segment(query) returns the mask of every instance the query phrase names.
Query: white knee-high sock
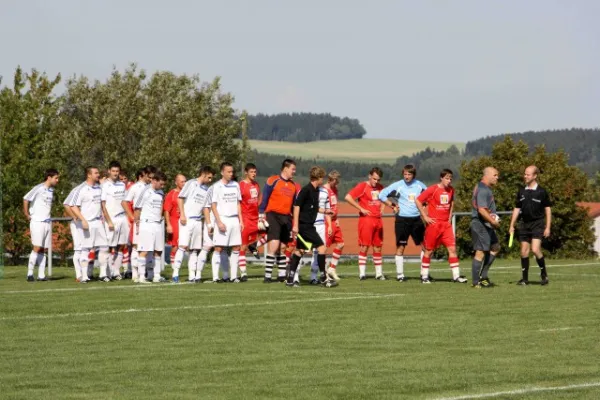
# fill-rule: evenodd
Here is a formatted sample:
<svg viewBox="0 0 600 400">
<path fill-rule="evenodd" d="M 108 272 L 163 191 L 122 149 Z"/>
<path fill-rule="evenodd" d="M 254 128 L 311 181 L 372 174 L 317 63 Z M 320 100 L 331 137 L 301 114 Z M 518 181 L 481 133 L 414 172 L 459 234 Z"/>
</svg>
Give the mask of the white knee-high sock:
<svg viewBox="0 0 600 400">
<path fill-rule="evenodd" d="M 161 277 L 162 261 L 162 255 L 155 255 L 154 258 L 154 279 L 157 280 Z"/>
<path fill-rule="evenodd" d="M 397 275 L 398 278 L 404 276 L 404 257 L 402 256 L 396 255 L 395 258 L 396 267 Z"/>
<path fill-rule="evenodd" d="M 75 250 L 73 256 L 73 261 L 76 277 L 76 279 L 81 279 L 81 263 L 80 265 L 81 251 L 79 250 Z"/>
<path fill-rule="evenodd" d="M 198 255 L 198 250 L 193 250 L 189 253 L 188 266 L 188 280 L 192 280 L 195 279 L 197 267 Z"/>
<path fill-rule="evenodd" d="M 114 259 L 112 271 L 113 276 L 117 276 L 121 275 L 121 269 L 123 258 L 123 252 L 119 251 L 117 253 L 116 251 L 116 256 Z"/>
<path fill-rule="evenodd" d="M 178 248 L 176 252 L 174 260 L 172 262 L 172 267 L 173 271 L 172 273 L 172 277 L 178 277 L 179 275 L 179 271 L 181 267 L 183 260 L 185 256 L 186 250 L 182 248 Z"/>
<path fill-rule="evenodd" d="M 37 263 L 38 253 L 37 253 L 34 251 L 33 250 L 30 254 L 28 264 L 28 270 L 27 275 L 29 276 L 33 276 L 35 267 Z"/>
<path fill-rule="evenodd" d="M 221 263 L 220 267 L 222 272 L 222 276 L 224 280 L 228 279 L 230 278 L 229 269 L 229 257 L 227 253 L 227 251 L 220 252 L 221 256 Z"/>
<path fill-rule="evenodd" d="M 140 280 L 145 280 L 147 257 L 140 257 L 138 252 L 137 262 L 138 278 Z"/>
<path fill-rule="evenodd" d="M 100 265 L 100 277 L 106 277 L 109 275 L 108 274 L 109 253 L 108 249 L 101 249 L 99 252 L 98 260 Z"/>
<path fill-rule="evenodd" d="M 213 281 L 215 281 L 219 279 L 219 272 L 221 261 L 221 256 L 220 252 L 214 251 L 212 257 L 212 277 Z"/>
<path fill-rule="evenodd" d="M 203 249 L 202 249 L 199 254 L 198 259 L 196 266 L 196 274 L 195 278 L 197 279 L 201 279 L 203 269 L 207 260 L 208 252 L 207 250 Z"/>
<path fill-rule="evenodd" d="M 89 280 L 88 268 L 89 260 L 89 249 L 82 249 L 80 252 L 81 257 L 80 260 L 81 276 L 81 280 Z"/>
<path fill-rule="evenodd" d="M 230 266 L 230 278 L 233 280 L 237 279 L 237 275 L 239 262 L 239 251 L 232 251 L 231 253 Z"/>
<path fill-rule="evenodd" d="M 133 247 L 131 251 L 130 261 L 132 269 L 132 279 L 134 280 L 138 279 L 139 275 L 139 271 L 138 267 L 139 263 L 139 254 L 137 250 L 137 248 Z"/>
<path fill-rule="evenodd" d="M 46 254 L 42 252 L 43 253 L 38 253 L 37 261 L 39 266 L 38 271 L 38 278 L 41 279 L 45 278 L 45 273 L 46 259 Z"/>
</svg>

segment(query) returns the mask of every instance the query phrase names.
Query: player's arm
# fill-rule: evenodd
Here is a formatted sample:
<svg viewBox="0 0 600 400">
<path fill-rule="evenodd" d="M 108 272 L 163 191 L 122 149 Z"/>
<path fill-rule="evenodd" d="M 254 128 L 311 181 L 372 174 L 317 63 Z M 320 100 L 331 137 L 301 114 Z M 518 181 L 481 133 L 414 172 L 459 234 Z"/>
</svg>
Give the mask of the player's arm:
<svg viewBox="0 0 600 400">
<path fill-rule="evenodd" d="M 135 218 L 134 217 L 134 213 L 131 208 L 133 201 L 123 200 L 122 200 L 121 204 L 130 222 L 133 222 Z"/>
<path fill-rule="evenodd" d="M 424 204 L 428 203 L 432 195 L 433 189 L 428 188 L 428 189 L 419 195 L 415 202 L 420 214 L 423 221 L 426 225 L 434 224 L 435 220 L 428 215 L 424 206 Z"/>
<path fill-rule="evenodd" d="M 141 210 L 140 208 L 136 208 L 133 214 L 134 214 L 134 218 L 133 218 L 136 229 L 136 233 L 139 233 L 139 226 L 140 222 Z"/>
<path fill-rule="evenodd" d="M 108 226 L 110 231 L 112 231 L 114 230 L 114 226 L 111 218 L 106 207 L 106 202 L 104 199 L 101 203 L 102 212 L 106 222 Z"/>
<path fill-rule="evenodd" d="M 64 210 L 67 216 L 71 218 L 75 221 L 78 219 L 76 215 L 73 212 L 71 208 L 72 207 L 67 204 L 63 204 Z"/>
<path fill-rule="evenodd" d="M 238 201 L 238 215 L 240 227 L 240 231 L 243 231 L 244 229 L 243 219 L 242 210 L 241 201 Z"/>
<path fill-rule="evenodd" d="M 382 190 L 379 195 L 379 199 L 384 205 L 389 207 L 393 209 L 393 210 L 396 215 L 399 211 L 399 206 L 398 204 L 394 204 L 389 198 L 391 193 L 398 190 L 399 182 L 396 182 L 390 185 L 389 185 Z M 383 214 L 383 209 L 384 207 L 383 206 L 381 211 Z"/>
<path fill-rule="evenodd" d="M 29 213 L 29 200 L 25 199 L 23 201 L 23 211 L 26 218 L 29 222 L 31 219 L 31 217 Z"/>
<path fill-rule="evenodd" d="M 221 220 L 220 217 L 219 213 L 217 209 L 217 204 L 214 200 L 211 204 L 211 210 L 215 218 L 215 221 L 219 230 L 222 232 L 226 232 L 226 227 Z"/>
<path fill-rule="evenodd" d="M 202 213 L 203 211 L 204 220 L 205 224 L 210 227 L 211 225 L 210 210 L 208 207 L 204 207 Z"/>
<path fill-rule="evenodd" d="M 546 207 L 544 208 L 545 214 L 546 224 L 544 232 L 544 237 L 549 237 L 551 232 L 551 224 L 552 218 L 551 207 Z"/>
<path fill-rule="evenodd" d="M 499 221 L 493 218 L 490 212 L 489 206 L 491 202 L 491 192 L 483 191 L 478 191 L 478 192 L 475 198 L 477 209 L 479 214 L 485 221 L 490 223 L 493 227 L 500 227 Z"/>
<path fill-rule="evenodd" d="M 450 208 L 449 213 L 449 221 L 447 221 L 451 223 L 452 221 L 453 212 L 454 208 L 454 199 L 452 199 Z"/>
<path fill-rule="evenodd" d="M 300 208 L 298 205 L 294 205 L 293 208 L 293 219 L 292 232 L 295 234 L 293 235 L 297 235 L 299 230 L 299 220 Z"/>
<path fill-rule="evenodd" d="M 165 220 L 166 230 L 168 234 L 172 234 L 173 232 L 173 227 L 170 221 L 170 214 L 173 207 L 174 200 L 172 194 L 166 196 L 166 198 L 164 202 L 163 211 L 163 216 Z"/>
<path fill-rule="evenodd" d="M 269 180 L 268 179 L 264 186 L 262 193 L 262 199 L 259 206 L 259 219 L 264 219 L 264 215 L 266 208 L 267 208 L 269 199 L 273 191 L 275 183 L 271 184 L 269 184 Z"/>
<path fill-rule="evenodd" d="M 75 215 L 77 219 L 81 220 L 83 230 L 87 230 L 89 229 L 89 225 L 87 221 L 83 216 L 79 205 L 74 205 L 70 207 L 72 212 Z"/>
<path fill-rule="evenodd" d="M 521 192 L 520 189 L 517 193 L 515 205 L 512 212 L 509 230 L 509 234 L 513 234 L 515 230 L 515 225 L 519 217 L 522 206 L 521 196 Z"/>
<path fill-rule="evenodd" d="M 184 204 L 185 199 L 181 197 L 178 197 L 177 202 L 180 214 L 180 221 L 182 225 L 186 225 L 187 221 L 187 218 L 185 213 Z"/>
<path fill-rule="evenodd" d="M 361 192 L 360 194 L 360 189 L 359 185 L 356 185 L 345 197 L 345 201 L 352 206 L 358 210 L 361 214 L 366 215 L 370 215 L 370 212 L 368 210 L 364 209 L 359 205 L 355 199 L 355 198 L 358 199 L 362 194 Z M 359 193 L 356 192 L 358 191 Z"/>
</svg>

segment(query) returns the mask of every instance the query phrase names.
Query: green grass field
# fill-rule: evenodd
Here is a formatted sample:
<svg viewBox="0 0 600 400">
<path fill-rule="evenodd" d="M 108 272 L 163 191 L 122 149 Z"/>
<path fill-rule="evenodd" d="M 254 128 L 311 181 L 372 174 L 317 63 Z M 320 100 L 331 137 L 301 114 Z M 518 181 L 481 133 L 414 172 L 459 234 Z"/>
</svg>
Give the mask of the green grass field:
<svg viewBox="0 0 600 400">
<path fill-rule="evenodd" d="M 71 268 L 55 268 L 53 281 L 26 283 L 24 267 L 5 267 L 5 278 L 0 283 L 0 367 L 0 397 L 10 399 L 204 398 L 367 399 L 476 399 L 480 398 L 525 399 L 600 399 L 600 347 L 597 336 L 600 323 L 600 261 L 549 261 L 550 286 L 515 286 L 521 272 L 515 261 L 495 263 L 489 276 L 499 285 L 491 289 L 477 289 L 449 282 L 450 273 L 446 263 L 432 264 L 432 274 L 438 281 L 430 285 L 419 284 L 417 263 L 406 266 L 409 282 L 357 280 L 357 266 L 339 266 L 343 278 L 338 288 L 328 289 L 306 285 L 294 290 L 277 283 L 267 285 L 258 280 L 262 270 L 257 266 L 249 270 L 257 278 L 242 284 L 157 284 L 138 286 L 128 281 L 82 285 L 73 281 Z M 384 268 L 389 278 L 394 276 L 394 267 L 387 263 Z M 463 274 L 469 275 L 469 262 L 463 261 Z M 532 267 L 532 281 L 538 272 Z"/>
<path fill-rule="evenodd" d="M 403 140 L 387 139 L 353 139 L 349 140 L 337 140 L 302 143 L 250 140 L 250 146 L 260 152 L 282 155 L 292 155 L 297 158 L 311 159 L 316 158 L 325 158 L 329 160 L 338 160 L 354 162 L 377 162 L 394 163 L 398 157 L 405 155 L 409 156 L 428 147 L 437 150 L 445 150 L 453 144 L 461 150 L 465 148 L 465 143 Z"/>
</svg>

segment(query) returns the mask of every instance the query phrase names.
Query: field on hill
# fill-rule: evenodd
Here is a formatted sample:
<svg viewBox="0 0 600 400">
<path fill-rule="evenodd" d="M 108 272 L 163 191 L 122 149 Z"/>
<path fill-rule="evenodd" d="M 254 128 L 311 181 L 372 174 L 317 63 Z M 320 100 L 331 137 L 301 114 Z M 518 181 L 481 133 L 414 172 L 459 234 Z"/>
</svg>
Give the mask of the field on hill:
<svg viewBox="0 0 600 400">
<path fill-rule="evenodd" d="M 136 285 L 126 282 L 75 284 L 71 268 L 55 268 L 54 281 L 25 283 L 26 267 L 5 267 L 5 279 L 0 281 L 0 329 L 3 335 L 0 356 L 2 398 L 40 399 L 173 398 L 395 399 L 566 398 L 600 398 L 600 349 L 598 341 L 600 261 L 549 261 L 550 285 L 514 286 L 521 272 L 516 262 L 500 261 L 494 266 L 489 276 L 499 285 L 491 289 L 473 289 L 466 285 L 451 283 L 447 263 L 432 264 L 433 285 L 419 284 L 417 263 L 407 265 L 408 282 L 357 280 L 356 265 L 340 265 L 342 280 L 338 288 L 326 289 L 306 284 L 294 290 L 278 283 L 262 284 L 260 266 L 249 269 L 255 278 L 244 284 L 164 284 Z M 393 265 L 385 264 L 385 271 L 392 277 Z M 463 261 L 463 272 L 467 272 L 469 261 Z M 538 273 L 532 267 L 531 279 Z"/>
<path fill-rule="evenodd" d="M 462 151 L 465 147 L 466 143 L 403 140 L 387 139 L 353 139 L 349 140 L 339 140 L 321 141 L 304 143 L 250 140 L 251 147 L 258 151 L 273 154 L 289 155 L 298 158 L 324 158 L 328 160 L 339 160 L 353 162 L 383 162 L 393 164 L 397 158 L 403 155 L 411 155 L 428 147 L 439 151 L 444 150 L 454 144 Z"/>
</svg>

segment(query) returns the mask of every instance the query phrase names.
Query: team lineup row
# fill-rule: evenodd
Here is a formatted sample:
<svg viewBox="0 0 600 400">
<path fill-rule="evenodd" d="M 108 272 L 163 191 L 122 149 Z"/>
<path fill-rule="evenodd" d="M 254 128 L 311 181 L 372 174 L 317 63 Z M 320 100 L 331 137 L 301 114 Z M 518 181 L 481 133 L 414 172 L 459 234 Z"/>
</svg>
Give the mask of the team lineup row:
<svg viewBox="0 0 600 400">
<path fill-rule="evenodd" d="M 277 265 L 277 279 L 291 287 L 298 287 L 300 260 L 306 252 L 313 252 L 311 283 L 333 288 L 339 280 L 336 269 L 344 244 L 337 216 L 339 173 L 332 171 L 328 174 L 318 166 L 309 171 L 310 181 L 304 188 L 294 181 L 296 163 L 286 158 L 279 173 L 268 178 L 262 191 L 256 181 L 257 169 L 253 164 L 245 165 L 243 181 L 235 181 L 233 164 L 224 161 L 220 168 L 220 179 L 213 183 L 215 172 L 211 167 L 202 167 L 195 179 L 187 181 L 183 175 L 176 175 L 174 189 L 164 195 L 166 175 L 152 166 L 139 169 L 136 183 L 129 183 L 118 162 L 111 162 L 103 179 L 97 167 L 86 167 L 86 180 L 71 191 L 62 204 L 72 220 L 70 225 L 73 241 L 76 280 L 85 284 L 93 271 L 90 257 L 97 249 L 101 281 L 122 280 L 121 267 L 136 283 L 166 282 L 160 273 L 164 270 L 163 252 L 166 243 L 172 246 L 172 282 L 179 282 L 179 273 L 183 260 L 188 256 L 189 282 L 200 282 L 202 271 L 211 251 L 212 279 L 205 282 L 243 282 L 247 280 L 246 252 L 257 254 L 256 246 L 267 245 L 264 282 L 273 281 L 273 270 Z M 376 279 L 385 280 L 382 268 L 383 212 L 387 205 L 395 212 L 396 258 L 397 281 L 404 282 L 404 250 L 410 237 L 423 248 L 421 262 L 421 283 L 430 284 L 429 268 L 432 252 L 441 245 L 447 247 L 453 282 L 466 283 L 467 279 L 461 276 L 451 221 L 454 202 L 451 170 L 441 170 L 439 183 L 427 187 L 417 179 L 415 166 L 408 165 L 403 168 L 403 179 L 384 188 L 380 183 L 383 173 L 377 166 L 369 172 L 367 181 L 359 183 L 345 196 L 345 200 L 358 210 L 359 278 L 366 279 L 367 252 L 371 249 Z M 519 190 L 511 222 L 511 234 L 520 215 L 519 238 L 521 245 L 523 278 L 519 284 L 529 284 L 527 275 L 530 249 L 534 253 L 542 272 L 542 284 L 548 283 L 540 242 L 542 237 L 550 234 L 550 203 L 547 193 L 537 185 L 537 167 L 531 166 L 524 171 L 525 188 Z M 499 250 L 498 240 L 493 230 L 500 225 L 491 188 L 498 182 L 498 171 L 488 166 L 473 193 L 471 229 L 475 254 L 472 267 L 473 287 L 493 287 L 487 273 Z M 28 281 L 33 281 L 34 268 L 38 266 L 38 280 L 45 280 L 45 252 L 51 239 L 51 208 L 59 173 L 52 169 L 46 171 L 44 182 L 36 186 L 24 196 L 24 212 L 29 220 L 33 248 L 28 265 Z M 330 262 L 326 265 L 326 248 L 334 246 Z"/>
</svg>

